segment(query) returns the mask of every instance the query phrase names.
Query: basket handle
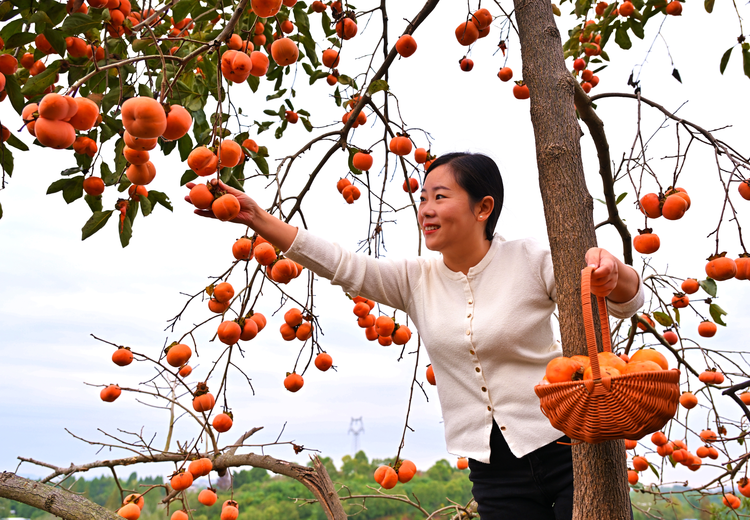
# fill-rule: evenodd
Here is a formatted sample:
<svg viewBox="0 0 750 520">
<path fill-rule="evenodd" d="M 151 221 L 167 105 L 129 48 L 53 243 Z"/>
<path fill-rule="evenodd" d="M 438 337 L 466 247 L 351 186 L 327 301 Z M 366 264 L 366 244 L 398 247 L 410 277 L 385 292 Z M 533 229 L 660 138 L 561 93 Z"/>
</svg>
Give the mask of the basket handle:
<svg viewBox="0 0 750 520">
<path fill-rule="evenodd" d="M 587 267 L 582 270 L 581 287 L 581 292 L 584 326 L 590 362 L 591 363 L 593 379 L 596 380 L 601 378 L 600 368 L 598 358 L 598 351 L 592 311 L 591 285 L 590 280 L 593 267 Z M 611 352 L 611 342 L 609 324 L 606 302 L 605 297 L 597 296 L 598 309 L 601 328 L 603 347 L 603 352 Z"/>
</svg>

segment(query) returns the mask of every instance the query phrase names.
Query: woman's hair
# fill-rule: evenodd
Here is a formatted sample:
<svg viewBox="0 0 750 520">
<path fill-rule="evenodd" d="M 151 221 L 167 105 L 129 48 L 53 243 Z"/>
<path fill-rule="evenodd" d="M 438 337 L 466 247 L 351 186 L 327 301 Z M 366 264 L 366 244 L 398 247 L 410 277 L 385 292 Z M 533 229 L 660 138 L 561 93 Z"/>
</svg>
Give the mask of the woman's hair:
<svg viewBox="0 0 750 520">
<path fill-rule="evenodd" d="M 488 240 L 492 240 L 495 228 L 501 212 L 504 198 L 504 189 L 501 174 L 495 162 L 488 156 L 476 153 L 450 153 L 442 155 L 433 161 L 426 173 L 425 178 L 431 171 L 440 166 L 447 165 L 459 186 L 466 191 L 472 204 L 478 203 L 486 196 L 491 196 L 494 200 L 494 209 L 486 221 L 485 234 Z"/>
</svg>

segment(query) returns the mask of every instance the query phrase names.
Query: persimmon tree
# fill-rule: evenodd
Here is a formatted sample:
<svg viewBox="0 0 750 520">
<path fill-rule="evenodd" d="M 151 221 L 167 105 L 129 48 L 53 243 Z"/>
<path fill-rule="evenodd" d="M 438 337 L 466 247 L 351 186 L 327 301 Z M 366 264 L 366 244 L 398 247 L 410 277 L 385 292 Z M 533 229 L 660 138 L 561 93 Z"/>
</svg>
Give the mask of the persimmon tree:
<svg viewBox="0 0 750 520">
<path fill-rule="evenodd" d="M 231 220 L 239 209 L 234 197 L 200 180 L 217 178 L 235 189 L 270 190 L 269 211 L 285 221 L 307 227 L 306 215 L 321 210 L 308 196 L 334 157 L 345 156 L 350 171 L 337 184 L 343 203 L 369 205 L 370 218 L 359 249 L 380 257 L 392 221 L 415 225 L 416 195 L 433 155 L 427 130 L 405 124 L 420 115 L 400 105 L 390 77 L 395 59 L 420 59 L 419 34 L 439 1 L 411 6 L 408 20 L 391 20 L 386 0 L 363 5 L 285 0 L 242 0 L 225 4 L 185 0 L 143 4 L 121 0 L 101 1 L 7 0 L 1 3 L 3 53 L 0 57 L 2 95 L 18 114 L 16 121 L 2 121 L 2 189 L 10 192 L 15 157 L 35 146 L 58 148 L 60 156 L 75 160 L 46 191 L 61 194 L 67 203 L 87 204 L 92 214 L 82 228 L 82 239 L 103 240 L 103 230 L 117 234 L 123 247 L 130 245 L 138 214 L 148 217 L 158 205 L 169 210 L 191 182 L 190 198 L 199 209 L 212 209 L 221 220 Z M 617 182 L 641 202 L 645 228 L 634 243 L 638 252 L 657 255 L 659 245 L 650 225 L 656 218 L 679 219 L 691 201 L 677 186 L 692 148 L 712 148 L 724 196 L 715 230 L 716 244 L 706 276 L 682 286 L 693 273 L 666 274 L 654 261 L 643 264 L 642 275 L 651 300 L 643 315 L 611 326 L 618 352 L 630 353 L 637 342 L 660 347 L 684 375 L 685 386 L 699 396 L 700 407 L 688 415 L 682 410 L 666 428 L 670 439 L 695 443 L 696 423 L 714 427 L 701 441 L 721 445 L 723 475 L 698 491 L 730 493 L 747 459 L 743 441 L 748 423 L 721 414 L 716 403 L 724 386 L 736 393 L 749 375 L 738 353 L 700 348 L 679 309 L 689 307 L 706 320 L 694 329 L 702 336 L 715 333 L 726 312 L 712 301 L 722 284 L 749 277 L 737 202 L 750 197 L 747 157 L 696 121 L 686 121 L 656 101 L 642 97 L 636 80 L 633 92 L 596 94 L 611 56 L 622 55 L 653 26 L 681 13 L 682 3 L 657 0 L 605 4 L 583 0 L 572 3 L 574 26 L 561 28 L 553 16 L 569 6 L 536 1 L 453 6 L 457 25 L 441 29 L 468 51 L 456 69 L 469 73 L 483 38 L 494 39 L 503 55 L 518 44 L 523 64 L 522 77 L 511 90 L 518 103 L 529 97 L 540 183 L 557 285 L 561 337 L 566 355 L 583 354 L 579 278 L 585 251 L 597 243 L 596 228 L 611 224 L 622 239 L 622 258 L 633 264 L 633 231 L 620 216 Z M 302 391 L 307 370 L 328 370 L 335 362 L 318 341 L 327 316 L 314 304 L 317 279 L 257 236 L 245 236 L 232 247 L 235 261 L 207 287 L 196 286 L 167 329 L 174 339 L 163 351 L 131 352 L 112 337 L 100 340 L 116 349 L 113 362 L 126 367 L 134 358 L 157 368 L 157 377 L 137 387 L 102 386 L 102 399 L 113 402 L 125 391 L 167 410 L 171 418 L 165 448 L 157 448 L 152 439 L 113 437 L 101 445 L 127 449 L 138 455 L 64 468 L 27 458 L 24 462 L 51 467 L 46 481 L 60 485 L 73 474 L 95 467 L 116 468 L 135 463 L 172 462 L 179 480 L 194 460 L 207 458 L 218 475 L 247 464 L 295 478 L 308 487 L 329 518 L 345 518 L 343 503 L 319 459 L 311 469 L 254 453 L 236 454 L 256 430 L 239 433 L 226 445 L 217 434 L 232 428 L 230 379 L 252 382 L 240 360 L 249 355 L 245 343 L 280 326 L 281 337 L 300 346 L 296 359 L 290 359 L 284 386 L 291 392 Z M 623 441 L 574 445 L 576 518 L 630 518 L 629 476 Z M 640 124 L 629 152 L 615 165 L 597 106 L 614 97 L 632 100 L 633 111 L 657 110 L 677 128 L 674 148 L 659 153 L 675 157 L 674 171 L 665 174 L 652 160 Z M 351 294 L 355 316 L 367 339 L 401 347 L 400 357 L 412 354 L 415 368 L 409 398 L 426 391 L 418 336 L 405 318 Z M 34 505 L 65 518 L 116 516 L 52 487 L 39 495 L 34 484 L 7 472 L 0 478 L 0 495 Z M 333 125 L 320 125 L 317 113 L 324 108 L 300 105 L 297 92 L 321 80 L 331 87 L 330 105 L 343 117 Z M 409 414 L 392 466 L 379 470 L 374 479 L 386 490 L 414 471 L 403 455 Z M 158 172 L 150 160 L 152 153 L 165 155 L 182 174 L 170 194 L 147 188 Z M 646 460 L 663 481 L 674 463 L 683 462 L 694 471 L 701 466 L 697 449 L 676 457 L 673 453 L 649 452 Z M 597 148 L 601 185 L 587 187 L 581 155 L 581 121 Z M 202 350 L 198 336 L 206 333 L 219 348 L 205 363 L 211 367 L 200 382 L 191 380 L 190 359 Z M 735 226 L 743 252 L 736 261 L 719 254 L 721 226 Z M 166 488 L 164 502 L 170 511 L 192 509 L 176 480 Z M 172 427 L 177 416 L 194 421 L 194 440 L 172 443 Z M 298 122 L 310 133 L 310 141 L 295 150 L 282 147 L 288 131 Z M 602 193 L 609 216 L 595 225 L 591 192 Z M 745 73 L 750 76 L 750 47 L 743 39 L 740 11 L 738 44 Z M 203 305 L 206 318 L 194 325 L 184 325 L 183 313 Z M 257 143 L 272 132 L 278 142 L 276 155 Z M 390 181 L 402 185 L 407 198 L 397 199 L 385 191 Z M 733 45 L 716 64 L 723 72 L 732 60 Z M 339 69 L 341 57 L 361 57 L 349 70 Z M 300 167 L 302 155 L 317 154 L 313 168 Z M 471 504 L 450 506 L 453 513 L 473 514 Z M 639 490 L 661 499 L 660 488 L 637 485 Z M 499 81 L 511 81 L 514 72 L 502 64 Z M 723 373 L 732 378 L 725 383 L 703 373 Z M 703 315 L 695 303 L 700 300 L 709 305 Z M 7 129 L 23 125 L 22 136 Z M 249 117 L 249 106 L 264 108 Z M 701 290 L 704 298 L 684 296 Z M 414 254 L 423 253 L 418 238 Z"/>
</svg>

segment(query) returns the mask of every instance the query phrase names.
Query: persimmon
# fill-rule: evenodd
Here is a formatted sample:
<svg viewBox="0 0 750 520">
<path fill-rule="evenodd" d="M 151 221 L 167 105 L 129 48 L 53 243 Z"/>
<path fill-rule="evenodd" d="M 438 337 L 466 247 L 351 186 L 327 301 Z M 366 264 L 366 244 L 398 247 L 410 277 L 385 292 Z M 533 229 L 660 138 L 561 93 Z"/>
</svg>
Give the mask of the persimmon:
<svg viewBox="0 0 750 520">
<path fill-rule="evenodd" d="M 409 328 L 405 325 L 399 325 L 396 329 L 391 336 L 394 344 L 399 345 L 403 345 L 407 343 L 411 338 L 411 332 Z"/>
<path fill-rule="evenodd" d="M 652 233 L 650 227 L 643 230 L 639 230 L 639 235 L 633 238 L 633 246 L 640 254 L 651 254 L 657 251 L 660 246 L 660 240 L 657 234 Z"/>
<path fill-rule="evenodd" d="M 731 493 L 725 493 L 722 499 L 723 504 L 728 507 L 732 509 L 738 509 L 742 504 L 740 499 Z"/>
<path fill-rule="evenodd" d="M 336 33 L 338 37 L 344 40 L 348 40 L 352 38 L 356 35 L 358 31 L 358 27 L 355 21 L 348 17 L 346 17 L 336 23 Z"/>
<path fill-rule="evenodd" d="M 312 2 L 311 7 L 313 11 L 317 13 L 321 13 L 323 12 L 327 9 L 327 5 L 320 0 L 316 0 Z"/>
<path fill-rule="evenodd" d="M 286 323 L 284 323 L 280 326 L 279 330 L 283 340 L 288 341 L 293 341 L 296 337 L 296 330 L 291 326 Z"/>
<path fill-rule="evenodd" d="M 317 368 L 322 371 L 327 371 L 332 365 L 332 357 L 328 354 L 324 352 L 320 352 L 316 357 L 314 363 Z"/>
<path fill-rule="evenodd" d="M 177 510 L 171 515 L 170 520 L 188 520 L 189 518 L 187 512 L 183 510 Z"/>
<path fill-rule="evenodd" d="M 393 344 L 393 341 L 391 336 L 382 336 L 378 335 L 377 340 L 380 345 L 384 347 L 387 347 Z"/>
<path fill-rule="evenodd" d="M 222 54 L 221 61 L 221 71 L 223 76 L 229 81 L 240 83 L 245 81 L 250 75 L 253 68 L 253 63 L 250 56 L 243 52 L 232 50 L 228 50 Z"/>
<path fill-rule="evenodd" d="M 724 374 L 713 369 L 704 371 L 699 375 L 699 380 L 704 383 L 709 384 L 720 384 L 724 382 Z"/>
<path fill-rule="evenodd" d="M 417 179 L 411 177 L 403 182 L 402 188 L 405 192 L 409 193 L 416 193 L 419 189 L 419 183 Z"/>
<path fill-rule="evenodd" d="M 409 154 L 412 149 L 412 145 L 411 140 L 407 137 L 402 135 L 398 135 L 391 139 L 389 146 L 390 151 L 400 156 L 405 156 Z"/>
<path fill-rule="evenodd" d="M 265 317 L 263 314 L 255 312 L 250 317 L 251 321 L 252 319 L 258 326 L 258 332 L 262 331 L 264 327 L 265 327 L 267 322 Z"/>
<path fill-rule="evenodd" d="M 656 431 L 658 432 L 653 433 L 651 437 L 651 442 L 657 446 L 661 446 L 665 445 L 669 442 L 665 434 L 661 431 Z"/>
<path fill-rule="evenodd" d="M 675 345 L 679 342 L 679 338 L 677 334 L 673 331 L 669 330 L 663 333 L 663 336 L 666 341 L 671 345 Z"/>
<path fill-rule="evenodd" d="M 509 67 L 502 67 L 498 73 L 498 77 L 501 81 L 506 82 L 511 80 L 513 76 L 513 72 L 511 68 Z"/>
<path fill-rule="evenodd" d="M 192 485 L 193 481 L 193 475 L 189 472 L 181 470 L 171 477 L 170 482 L 171 487 L 176 491 L 181 491 L 187 489 Z"/>
<path fill-rule="evenodd" d="M 301 310 L 297 308 L 290 308 L 284 315 L 284 319 L 286 323 L 291 327 L 295 327 L 300 324 L 303 320 L 303 315 Z"/>
<path fill-rule="evenodd" d="M 581 371 L 581 364 L 565 356 L 554 358 L 548 362 L 545 372 L 545 376 L 550 383 L 571 382 L 576 373 Z"/>
<path fill-rule="evenodd" d="M 626 0 L 618 7 L 619 14 L 624 17 L 630 17 L 634 13 L 635 9 L 634 5 L 630 1 Z"/>
<path fill-rule="evenodd" d="M 705 337 L 712 337 L 716 334 L 717 330 L 717 325 L 714 323 L 706 320 L 699 323 L 698 328 L 698 332 L 700 336 Z"/>
<path fill-rule="evenodd" d="M 241 237 L 235 241 L 232 247 L 232 253 L 235 259 L 240 260 L 249 260 L 253 258 L 253 245 L 252 240 L 246 237 Z"/>
<path fill-rule="evenodd" d="M 237 520 L 239 515 L 239 511 L 237 506 L 237 502 L 232 501 L 233 505 L 224 505 L 221 512 L 220 516 L 220 520 Z"/>
<path fill-rule="evenodd" d="M 390 336 L 393 332 L 395 328 L 395 323 L 393 319 L 387 316 L 381 316 L 375 319 L 375 328 L 379 336 Z M 368 311 L 369 313 L 369 306 Z"/>
<path fill-rule="evenodd" d="M 83 182 L 83 189 L 88 195 L 96 197 L 102 194 L 105 188 L 105 185 L 103 181 L 100 177 L 92 177 L 94 176 L 86 178 Z"/>
<path fill-rule="evenodd" d="M 126 366 L 130 364 L 133 360 L 133 355 L 129 348 L 124 347 L 120 346 L 112 355 L 112 360 L 116 365 L 121 366 Z"/>
<path fill-rule="evenodd" d="M 435 377 L 434 370 L 431 364 L 427 367 L 426 372 L 426 378 L 429 383 L 434 386 L 436 385 L 436 381 Z"/>
<path fill-rule="evenodd" d="M 354 166 L 357 170 L 367 171 L 371 168 L 373 163 L 373 159 L 370 153 L 358 152 L 353 155 L 352 162 Z"/>
<path fill-rule="evenodd" d="M 217 333 L 218 339 L 223 343 L 229 345 L 233 345 L 239 340 L 242 333 L 242 329 L 238 323 L 233 321 L 224 321 L 218 326 Z"/>
<path fill-rule="evenodd" d="M 158 101 L 152 98 L 140 96 L 128 99 L 122 104 L 121 113 L 123 126 L 132 136 L 147 139 L 156 138 L 162 135 L 167 127 L 167 117 L 164 109 Z"/>
<path fill-rule="evenodd" d="M 530 95 L 529 89 L 527 85 L 522 83 L 514 86 L 513 89 L 513 94 L 515 98 L 520 100 L 529 99 Z"/>
<path fill-rule="evenodd" d="M 96 154 L 98 147 L 94 140 L 86 136 L 78 136 L 73 144 L 73 148 L 75 153 L 88 156 L 93 158 Z"/>
<path fill-rule="evenodd" d="M 212 462 L 209 458 L 200 458 L 191 462 L 188 467 L 188 470 L 193 476 L 195 478 L 208 475 L 212 471 L 213 467 Z"/>
<path fill-rule="evenodd" d="M 632 465 L 634 470 L 639 472 L 648 469 L 649 465 L 647 459 L 642 456 L 635 456 L 632 460 Z"/>
<path fill-rule="evenodd" d="M 680 463 L 684 463 L 688 461 L 690 457 L 689 456 L 689 452 L 683 448 L 673 449 L 672 457 L 674 461 Z"/>
<path fill-rule="evenodd" d="M 254 254 L 255 258 L 259 264 L 266 266 L 271 264 L 277 257 L 274 247 L 270 244 L 265 242 L 260 244 L 255 244 Z"/>
<path fill-rule="evenodd" d="M 225 413 L 220 413 L 214 417 L 212 424 L 213 428 L 217 431 L 221 433 L 228 431 L 232 427 L 233 423 L 233 418 L 229 414 Z"/>
<path fill-rule="evenodd" d="M 392 489 L 399 481 L 398 476 L 395 470 L 391 466 L 382 465 L 375 470 L 374 477 L 375 481 L 379 484 L 385 489 Z"/>
<path fill-rule="evenodd" d="M 74 128 L 68 122 L 57 120 L 52 120 L 40 117 L 35 122 L 34 130 L 36 137 L 42 145 L 56 149 L 64 149 L 69 147 L 75 142 L 76 136 Z"/>
<path fill-rule="evenodd" d="M 691 392 L 686 391 L 681 394 L 679 401 L 682 406 L 687 409 L 691 409 L 697 406 L 698 402 L 697 397 Z"/>
<path fill-rule="evenodd" d="M 628 483 L 633 486 L 637 484 L 639 479 L 639 476 L 637 472 L 633 470 L 628 470 L 627 473 Z"/>
<path fill-rule="evenodd" d="M 217 155 L 219 159 L 218 168 L 233 167 L 240 163 L 242 158 L 244 155 L 240 145 L 236 142 L 230 139 L 226 139 L 221 141 L 219 146 Z"/>
<path fill-rule="evenodd" d="M 745 280 L 750 279 L 750 254 L 746 253 L 742 253 L 734 262 L 736 267 L 735 278 L 739 280 Z"/>
<path fill-rule="evenodd" d="M 260 51 L 254 51 L 250 54 L 251 64 L 250 74 L 254 76 L 259 77 L 263 76 L 267 73 L 270 63 L 268 57 Z"/>
<path fill-rule="evenodd" d="M 472 21 L 468 21 L 460 24 L 455 31 L 455 35 L 458 42 L 463 46 L 468 46 L 475 42 L 479 37 L 479 31 L 476 25 Z"/>
<path fill-rule="evenodd" d="M 133 136 L 126 131 L 123 133 L 123 138 L 125 145 L 134 150 L 147 151 L 154 149 L 156 146 L 158 141 L 156 138 L 148 139 L 138 138 Z"/>
<path fill-rule="evenodd" d="M 145 500 L 141 494 L 128 494 L 123 501 L 123 505 L 131 503 L 135 504 L 142 510 L 145 504 Z"/>
<path fill-rule="evenodd" d="M 36 76 L 40 74 L 46 70 L 46 65 L 41 60 L 37 60 L 28 69 L 30 76 Z"/>
<path fill-rule="evenodd" d="M 248 341 L 253 339 L 259 332 L 258 325 L 253 319 L 245 318 L 242 324 L 242 328 L 240 338 L 243 341 Z"/>
<path fill-rule="evenodd" d="M 676 194 L 674 194 L 667 197 L 664 201 L 661 210 L 665 219 L 670 220 L 679 220 L 684 215 L 688 208 L 688 203 L 684 198 Z"/>
<path fill-rule="evenodd" d="M 625 368 L 621 371 L 622 375 L 641 372 L 654 371 L 659 371 L 663 370 L 661 366 L 657 363 L 651 360 L 635 361 L 635 362 L 631 360 L 630 362 L 626 364 Z"/>
<path fill-rule="evenodd" d="M 416 40 L 410 34 L 405 34 L 400 37 L 396 43 L 395 47 L 398 54 L 405 58 L 412 56 L 417 50 L 417 45 Z"/>
<path fill-rule="evenodd" d="M 236 196 L 228 193 L 220 196 L 212 203 L 211 210 L 216 217 L 217 218 L 222 221 L 228 221 L 232 220 L 238 216 L 241 210 L 240 204 Z"/>
<path fill-rule="evenodd" d="M 374 327 L 376 322 L 376 318 L 372 313 L 362 317 L 358 317 L 357 323 L 359 327 L 364 328 Z"/>
<path fill-rule="evenodd" d="M 196 395 L 193 399 L 193 407 L 196 412 L 207 412 L 214 408 L 215 402 L 214 396 L 210 393 L 205 393 L 200 395 Z"/>
<path fill-rule="evenodd" d="M 738 489 L 742 495 L 746 497 L 750 497 L 750 481 L 747 477 L 743 477 L 737 482 L 738 486 Z"/>
<path fill-rule="evenodd" d="M 289 373 L 284 380 L 284 385 L 287 390 L 291 392 L 296 392 L 302 388 L 304 383 L 304 379 L 301 375 L 294 373 Z"/>
<path fill-rule="evenodd" d="M 18 60 L 11 54 L 0 54 L 0 72 L 6 76 L 15 74 L 18 68 Z"/>
<path fill-rule="evenodd" d="M 156 174 L 155 167 L 151 161 L 148 161 L 144 164 L 140 165 L 132 164 L 127 168 L 126 173 L 127 178 L 134 184 L 139 185 L 147 185 L 154 180 Z"/>
<path fill-rule="evenodd" d="M 112 402 L 116 400 L 121 394 L 121 390 L 119 386 L 115 384 L 111 384 L 100 391 L 100 397 L 103 401 L 108 402 Z"/>
<path fill-rule="evenodd" d="M 691 204 L 691 200 L 685 189 L 680 187 L 676 187 L 667 191 L 667 197 L 674 195 L 678 196 L 682 198 L 686 201 L 687 205 L 687 209 L 686 211 L 690 209 Z"/>
<path fill-rule="evenodd" d="M 216 492 L 212 489 L 205 489 L 200 492 L 198 496 L 198 500 L 201 504 L 209 507 L 214 505 L 218 498 Z M 214 418 L 214 423 L 216 420 Z"/>
<path fill-rule="evenodd" d="M 203 184 L 196 184 L 190 191 L 189 197 L 192 204 L 199 209 L 208 209 L 212 206 L 214 199 L 214 195 L 207 185 Z"/>
<path fill-rule="evenodd" d="M 716 255 L 712 255 L 708 258 L 708 262 L 705 267 L 706 274 L 710 277 L 718 281 L 722 281 L 730 279 L 735 276 L 737 269 L 736 264 L 734 260 L 725 256 L 726 253 L 721 253 Z"/>
<path fill-rule="evenodd" d="M 285 20 L 285 21 L 281 23 L 280 27 L 283 33 L 285 34 L 289 34 L 293 32 L 295 27 L 293 23 L 289 20 Z"/>
<path fill-rule="evenodd" d="M 611 352 L 599 352 L 598 355 L 599 366 L 610 366 L 617 369 L 622 373 L 625 373 L 625 368 L 628 363 L 621 358 L 615 354 Z"/>
<path fill-rule="evenodd" d="M 460 60 L 459 59 L 459 64 L 462 71 L 468 72 L 472 70 L 474 65 L 474 61 L 470 59 L 465 57 Z"/>
<path fill-rule="evenodd" d="M 117 510 L 117 514 L 127 520 L 138 520 L 141 514 L 141 510 L 136 504 L 132 503 L 127 503 Z"/>
<path fill-rule="evenodd" d="M 665 11 L 667 15 L 676 16 L 680 16 L 682 11 L 682 6 L 681 2 L 677 0 L 673 0 L 666 5 Z"/>
<path fill-rule="evenodd" d="M 253 12 L 260 18 L 268 18 L 276 16 L 280 9 L 282 4 L 282 0 L 251 0 L 251 7 Z"/>
<path fill-rule="evenodd" d="M 51 120 L 69 120 L 77 112 L 78 106 L 74 99 L 68 96 L 63 96 L 56 93 L 51 93 L 44 96 L 40 102 L 38 108 L 39 116 Z"/>
<path fill-rule="evenodd" d="M 681 284 L 681 288 L 684 293 L 689 294 L 693 294 L 699 290 L 700 286 L 697 280 L 692 278 L 688 278 Z"/>
<path fill-rule="evenodd" d="M 254 153 L 258 153 L 259 149 L 259 146 L 254 140 L 250 139 L 245 139 L 242 144 L 243 147 Z"/>
<path fill-rule="evenodd" d="M 485 8 L 481 8 L 473 13 L 472 18 L 472 22 L 476 25 L 477 29 L 481 30 L 486 28 L 490 26 L 493 20 L 491 13 Z"/>
<path fill-rule="evenodd" d="M 456 465 L 457 469 L 462 470 L 468 469 L 469 465 L 468 463 L 468 459 L 465 457 L 459 457 Z"/>
<path fill-rule="evenodd" d="M 616 377 L 621 376 L 623 372 L 613 367 L 609 366 L 600 366 L 600 377 Z M 593 369 L 591 365 L 588 365 L 583 371 L 583 380 L 590 380 L 594 379 Z"/>
<path fill-rule="evenodd" d="M 738 187 L 738 190 L 741 196 L 746 200 L 750 200 L 750 179 L 741 181 Z M 0 65 L 0 71 L 2 71 L 2 67 Z M 2 56 L 7 56 L 6 54 Z"/>
<path fill-rule="evenodd" d="M 370 341 L 374 341 L 378 339 L 380 337 L 379 336 L 376 331 L 374 326 L 370 327 L 366 327 L 365 332 L 366 339 Z"/>
<path fill-rule="evenodd" d="M 361 195 L 360 190 L 356 186 L 350 185 L 342 189 L 342 194 L 347 203 L 351 204 L 358 199 Z"/>
<path fill-rule="evenodd" d="M 666 457 L 672 454 L 674 450 L 674 448 L 671 442 L 667 442 L 667 443 L 663 445 L 657 446 L 657 453 L 662 457 Z"/>
<path fill-rule="evenodd" d="M 676 293 L 672 298 L 671 302 L 673 307 L 678 309 L 687 307 L 689 304 L 689 297 L 683 293 Z"/>
<path fill-rule="evenodd" d="M 278 283 L 288 283 L 299 275 L 299 272 L 295 263 L 289 259 L 281 259 L 274 264 L 271 270 L 271 277 Z"/>
<path fill-rule="evenodd" d="M 271 54 L 275 62 L 280 66 L 286 66 L 297 62 L 299 55 L 299 50 L 294 41 L 289 38 L 285 37 L 274 41 L 271 45 Z"/>
<path fill-rule="evenodd" d="M 655 323 L 654 322 L 649 315 L 645 314 L 641 314 L 640 316 L 644 321 L 648 322 L 651 327 L 655 327 Z M 645 331 L 647 330 L 645 326 L 642 323 L 638 322 L 637 326 L 640 330 Z"/>
<path fill-rule="evenodd" d="M 180 105 L 170 105 L 166 114 L 167 122 L 166 128 L 162 134 L 162 138 L 169 140 L 177 140 L 184 136 L 189 130 L 192 124 L 192 117 L 189 111 Z"/>
<path fill-rule="evenodd" d="M 169 347 L 166 356 L 167 363 L 173 367 L 178 368 L 185 364 L 189 360 L 192 355 L 192 350 L 187 344 L 176 344 Z"/>
<path fill-rule="evenodd" d="M 750 405 L 750 392 L 746 391 L 742 392 L 739 396 L 742 402 L 746 405 Z"/>
<path fill-rule="evenodd" d="M 184 378 L 189 376 L 192 372 L 192 367 L 188 365 L 185 365 L 180 368 L 179 373 L 178 371 L 179 376 Z"/>
</svg>

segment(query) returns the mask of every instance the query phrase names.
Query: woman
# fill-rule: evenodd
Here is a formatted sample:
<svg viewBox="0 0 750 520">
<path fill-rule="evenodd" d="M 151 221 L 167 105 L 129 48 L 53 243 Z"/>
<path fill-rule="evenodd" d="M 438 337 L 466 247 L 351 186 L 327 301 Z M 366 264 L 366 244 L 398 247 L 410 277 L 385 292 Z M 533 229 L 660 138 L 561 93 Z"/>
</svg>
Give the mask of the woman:
<svg viewBox="0 0 750 520">
<path fill-rule="evenodd" d="M 473 492 L 482 519 L 559 519 L 572 517 L 573 479 L 570 446 L 557 444 L 562 435 L 542 414 L 533 388 L 542 378 L 548 361 L 563 354 L 559 342 L 554 340 L 551 317 L 555 307 L 556 293 L 550 251 L 530 239 L 507 241 L 494 233 L 504 197 L 501 175 L 491 158 L 478 154 L 453 153 L 439 157 L 428 170 L 420 198 L 418 221 L 424 233 L 426 248 L 442 253 L 442 258 L 395 260 L 378 259 L 350 252 L 272 217 L 245 194 L 229 188 L 240 200 L 242 211 L 234 221 L 251 227 L 291 258 L 348 291 L 406 312 L 417 327 L 433 365 L 444 421 L 447 446 L 450 453 L 469 457 Z M 593 293 L 608 297 L 610 314 L 621 318 L 630 317 L 644 303 L 639 275 L 604 249 L 592 248 L 586 254 L 586 263 L 596 268 L 591 275 Z M 210 212 L 195 210 L 199 215 L 211 216 Z"/>
</svg>

